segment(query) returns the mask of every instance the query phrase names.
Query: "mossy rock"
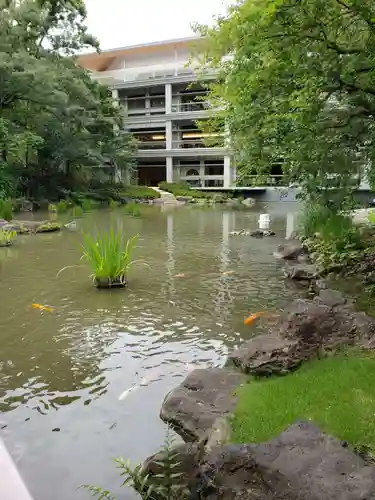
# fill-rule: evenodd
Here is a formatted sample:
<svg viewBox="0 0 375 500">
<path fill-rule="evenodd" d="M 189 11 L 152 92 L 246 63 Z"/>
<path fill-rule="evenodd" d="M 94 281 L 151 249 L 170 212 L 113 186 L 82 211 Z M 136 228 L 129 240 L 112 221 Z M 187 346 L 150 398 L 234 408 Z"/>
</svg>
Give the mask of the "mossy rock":
<svg viewBox="0 0 375 500">
<path fill-rule="evenodd" d="M 59 231 L 61 230 L 61 226 L 59 223 L 55 222 L 45 222 L 47 223 L 43 223 L 38 227 L 36 228 L 35 232 L 38 233 L 54 232 Z"/>
</svg>

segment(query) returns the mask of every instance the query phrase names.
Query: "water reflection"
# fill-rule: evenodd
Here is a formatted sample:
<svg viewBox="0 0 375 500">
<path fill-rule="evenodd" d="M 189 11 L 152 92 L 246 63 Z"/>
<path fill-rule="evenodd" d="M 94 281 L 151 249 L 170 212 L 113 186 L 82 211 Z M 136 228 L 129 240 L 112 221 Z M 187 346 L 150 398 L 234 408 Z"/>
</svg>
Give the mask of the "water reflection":
<svg viewBox="0 0 375 500">
<path fill-rule="evenodd" d="M 254 332 L 243 325 L 243 319 L 250 311 L 281 307 L 294 292 L 285 288 L 281 271 L 271 255 L 276 245 L 285 238 L 286 218 L 273 215 L 273 227 L 279 237 L 260 240 L 243 237 L 230 237 L 228 233 L 239 228 L 256 229 L 259 214 L 251 211 L 203 210 L 192 208 L 163 211 L 148 207 L 142 219 L 127 217 L 119 210 L 111 213 L 97 212 L 78 220 L 79 230 L 89 231 L 114 223 L 128 235 L 140 232 L 138 256 L 150 264 L 132 269 L 129 290 L 99 292 L 90 283 L 87 269 L 79 267 L 55 277 L 60 268 L 79 263 L 79 232 L 20 238 L 13 252 L 1 260 L 0 281 L 1 312 L 0 319 L 0 408 L 3 412 L 2 435 L 16 458 L 35 498 L 62 500 L 83 498 L 83 493 L 74 489 L 81 483 L 116 484 L 110 458 L 123 454 L 137 460 L 154 451 L 163 439 L 163 426 L 158 417 L 161 402 L 165 394 L 187 374 L 187 366 L 203 367 L 223 364 L 228 351 Z M 151 372 L 149 385 L 120 401 L 119 395 Z M 50 314 L 30 309 L 34 302 L 53 305 L 55 312 Z M 177 273 L 184 273 L 187 278 L 177 279 Z"/>
</svg>

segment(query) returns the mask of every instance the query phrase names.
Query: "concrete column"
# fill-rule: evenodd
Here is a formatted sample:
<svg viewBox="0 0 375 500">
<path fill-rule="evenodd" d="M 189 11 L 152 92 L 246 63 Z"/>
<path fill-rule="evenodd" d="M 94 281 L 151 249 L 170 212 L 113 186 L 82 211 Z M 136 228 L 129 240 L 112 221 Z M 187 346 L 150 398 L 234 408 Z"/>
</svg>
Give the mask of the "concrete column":
<svg viewBox="0 0 375 500">
<path fill-rule="evenodd" d="M 232 165 L 231 168 L 231 180 L 232 186 L 236 186 L 237 184 L 237 170 L 236 166 Z"/>
<path fill-rule="evenodd" d="M 205 187 L 205 180 L 203 178 L 205 175 L 205 164 L 203 159 L 201 159 L 200 162 L 200 166 L 199 170 L 200 180 L 201 187 Z"/>
<path fill-rule="evenodd" d="M 170 84 L 166 84 L 165 87 L 165 108 L 166 114 L 168 114 L 172 112 L 172 85 Z"/>
<path fill-rule="evenodd" d="M 168 157 L 170 156 L 166 157 L 166 181 L 169 183 L 173 183 L 173 157 Z"/>
<path fill-rule="evenodd" d="M 290 238 L 295 230 L 296 225 L 295 220 L 295 214 L 293 213 L 287 213 L 286 220 L 286 239 L 290 239 Z"/>
<path fill-rule="evenodd" d="M 228 188 L 231 187 L 231 160 L 230 156 L 226 155 L 224 158 L 224 184 L 223 182 L 224 188 Z"/>
<path fill-rule="evenodd" d="M 173 148 L 173 139 L 172 126 L 172 122 L 169 120 L 167 120 L 166 123 L 166 149 L 169 150 Z"/>
<path fill-rule="evenodd" d="M 118 89 L 112 89 L 112 97 L 117 104 L 118 106 L 119 100 L 119 96 Z"/>
</svg>

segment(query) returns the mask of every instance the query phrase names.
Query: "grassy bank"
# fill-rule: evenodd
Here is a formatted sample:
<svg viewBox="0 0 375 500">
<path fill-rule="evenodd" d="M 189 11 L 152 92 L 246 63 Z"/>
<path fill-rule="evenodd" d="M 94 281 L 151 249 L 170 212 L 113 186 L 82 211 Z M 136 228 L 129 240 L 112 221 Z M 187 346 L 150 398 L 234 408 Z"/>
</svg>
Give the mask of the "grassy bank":
<svg viewBox="0 0 375 500">
<path fill-rule="evenodd" d="M 313 421 L 323 430 L 342 440 L 346 440 L 352 446 L 367 446 L 375 453 L 375 355 L 353 351 L 328 358 L 307 363 L 299 370 L 284 377 L 274 377 L 262 380 L 251 379 L 248 384 L 239 390 L 239 400 L 232 423 L 233 441 L 240 443 L 261 442 L 274 437 L 289 425 L 300 419 Z"/>
</svg>

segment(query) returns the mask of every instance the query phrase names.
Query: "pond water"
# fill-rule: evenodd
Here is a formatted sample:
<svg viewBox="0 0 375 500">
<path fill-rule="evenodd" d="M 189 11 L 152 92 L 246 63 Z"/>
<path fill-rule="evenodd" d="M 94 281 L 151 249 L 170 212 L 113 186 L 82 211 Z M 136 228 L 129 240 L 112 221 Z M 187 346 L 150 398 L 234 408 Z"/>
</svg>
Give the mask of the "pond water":
<svg viewBox="0 0 375 500">
<path fill-rule="evenodd" d="M 271 213 L 277 237 L 260 240 L 242 236 L 230 237 L 228 232 L 240 229 L 255 229 L 261 207 L 248 211 L 236 211 L 223 208 L 206 209 L 194 207 L 144 207 L 143 216 L 138 219 L 126 216 L 122 210 L 94 212 L 78 220 L 78 231 L 19 237 L 14 247 L 0 249 L 0 411 L 0 432 L 35 500 L 78 500 L 90 497 L 86 491 L 76 489 L 82 484 L 96 484 L 119 493 L 120 479 L 112 459 L 119 456 L 138 462 L 157 450 L 165 437 L 165 426 L 158 417 L 164 395 L 180 382 L 193 367 L 222 366 L 229 351 L 258 330 L 244 326 L 243 320 L 249 313 L 261 310 L 274 310 L 284 306 L 297 292 L 285 285 L 280 268 L 272 256 L 275 246 L 285 237 L 286 223 L 291 227 L 295 207 L 285 202 L 265 208 Z M 127 235 L 140 234 L 137 256 L 150 264 L 131 269 L 128 290 L 100 291 L 95 289 L 88 277 L 91 272 L 84 266 L 67 269 L 56 278 L 59 269 L 80 263 L 80 230 L 89 231 L 111 225 L 119 226 Z M 148 384 L 119 401 L 119 395 L 147 375 Z M 54 312 L 43 312 L 30 308 L 33 303 L 54 306 Z M 121 498 L 134 498 L 133 492 L 122 489 Z"/>
</svg>

